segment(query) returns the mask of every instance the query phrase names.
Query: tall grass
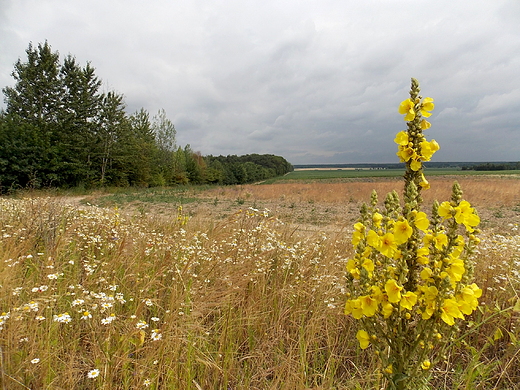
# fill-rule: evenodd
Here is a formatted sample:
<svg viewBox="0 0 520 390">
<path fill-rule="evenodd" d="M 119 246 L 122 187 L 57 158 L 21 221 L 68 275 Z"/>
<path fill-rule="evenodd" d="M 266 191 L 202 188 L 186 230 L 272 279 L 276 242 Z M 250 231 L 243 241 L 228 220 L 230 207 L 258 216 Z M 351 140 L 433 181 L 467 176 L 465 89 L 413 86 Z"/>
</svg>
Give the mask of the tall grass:
<svg viewBox="0 0 520 390">
<path fill-rule="evenodd" d="M 73 207 L 60 202 L 58 198 L 27 198 L 23 199 L 1 199 L 0 276 L 0 377 L 2 389 L 300 389 L 376 389 L 381 385 L 373 356 L 360 350 L 349 318 L 342 314 L 346 293 L 344 289 L 344 267 L 350 252 L 350 233 L 328 229 L 326 233 L 302 234 L 263 210 L 249 209 L 237 212 L 221 222 L 209 219 L 188 220 L 182 211 L 168 215 L 124 214 L 118 210 L 90 206 Z M 466 335 L 468 329 L 460 329 L 460 344 L 453 356 L 447 356 L 445 365 L 433 373 L 437 388 L 457 388 L 500 389 L 515 388 L 520 381 L 518 313 L 511 309 L 499 314 L 498 309 L 512 308 L 517 301 L 520 282 L 520 238 L 514 224 L 507 235 L 488 234 L 479 254 L 478 280 L 485 293 L 475 323 L 485 320 L 483 326 Z"/>
</svg>

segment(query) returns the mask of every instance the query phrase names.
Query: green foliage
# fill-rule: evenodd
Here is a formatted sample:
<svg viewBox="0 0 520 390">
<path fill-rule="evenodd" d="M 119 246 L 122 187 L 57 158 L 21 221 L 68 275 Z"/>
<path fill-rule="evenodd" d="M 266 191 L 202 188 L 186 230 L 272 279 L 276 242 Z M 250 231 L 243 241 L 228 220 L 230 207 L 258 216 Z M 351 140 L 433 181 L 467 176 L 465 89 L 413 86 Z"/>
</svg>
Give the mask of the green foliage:
<svg viewBox="0 0 520 390">
<path fill-rule="evenodd" d="M 151 119 L 146 109 L 140 109 L 130 116 L 125 112 L 126 106 L 123 96 L 113 91 L 100 93 L 101 82 L 95 74 L 95 69 L 88 63 L 82 68 L 70 54 L 60 63 L 59 52 L 53 52 L 47 41 L 34 48 L 31 43 L 26 51 L 27 61 L 18 60 L 12 74 L 16 85 L 3 89 L 7 106 L 6 111 L 0 113 L 0 192 L 23 188 L 60 187 L 80 187 L 84 188 L 114 186 L 166 186 L 191 183 L 238 184 L 259 181 L 289 172 L 293 168 L 283 157 L 268 155 L 257 155 L 218 157 L 204 157 L 188 145 L 183 148 L 176 145 L 176 129 L 162 109 Z"/>
</svg>

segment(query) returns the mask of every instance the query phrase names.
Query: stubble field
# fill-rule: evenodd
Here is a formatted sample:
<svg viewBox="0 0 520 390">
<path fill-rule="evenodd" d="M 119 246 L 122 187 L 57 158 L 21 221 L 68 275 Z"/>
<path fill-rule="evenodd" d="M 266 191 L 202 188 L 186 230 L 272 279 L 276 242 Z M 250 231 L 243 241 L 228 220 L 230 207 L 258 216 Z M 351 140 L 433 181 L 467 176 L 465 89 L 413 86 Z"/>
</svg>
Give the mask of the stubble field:
<svg viewBox="0 0 520 390">
<path fill-rule="evenodd" d="M 347 292 L 344 287 L 345 264 L 352 252 L 350 237 L 361 203 L 368 200 L 374 188 L 383 202 L 386 192 L 403 189 L 400 181 L 392 178 L 308 183 L 288 183 L 179 190 L 150 190 L 135 194 L 91 194 L 79 197 L 35 195 L 1 199 L 0 282 L 0 324 L 1 384 L 4 389 L 375 389 L 384 385 L 376 369 L 378 360 L 369 350 L 361 351 L 355 338 L 356 323 L 342 313 Z M 431 389 L 515 389 L 520 381 L 520 350 L 518 320 L 520 281 L 520 179 L 513 177 L 457 177 L 467 198 L 477 209 L 482 221 L 481 245 L 477 254 L 476 280 L 484 292 L 479 310 L 473 316 L 468 328 L 460 328 L 460 341 L 440 365 L 432 368 Z M 428 211 L 433 200 L 448 200 L 454 178 L 442 177 L 430 179 L 432 189 L 424 192 L 424 211 Z"/>
</svg>

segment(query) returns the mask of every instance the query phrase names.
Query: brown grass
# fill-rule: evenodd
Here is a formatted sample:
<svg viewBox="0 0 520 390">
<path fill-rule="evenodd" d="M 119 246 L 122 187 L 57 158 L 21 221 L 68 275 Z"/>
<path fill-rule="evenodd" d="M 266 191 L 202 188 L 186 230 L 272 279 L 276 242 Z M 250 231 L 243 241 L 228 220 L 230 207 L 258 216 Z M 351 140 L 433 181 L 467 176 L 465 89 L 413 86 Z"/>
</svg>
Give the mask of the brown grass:
<svg viewBox="0 0 520 390">
<path fill-rule="evenodd" d="M 288 202 L 313 202 L 337 204 L 343 204 L 347 202 L 363 202 L 369 199 L 372 190 L 376 190 L 381 198 L 387 193 L 395 190 L 401 193 L 403 186 L 402 180 L 392 179 L 366 179 L 368 180 L 326 183 L 317 182 L 313 183 L 286 183 L 267 185 L 248 185 L 216 188 L 207 192 L 207 196 L 212 197 L 218 196 L 228 198 L 238 198 L 264 200 L 282 200 Z M 465 194 L 465 198 L 477 207 L 482 206 L 488 207 L 499 206 L 511 207 L 520 204 L 520 179 L 515 178 L 475 177 L 439 178 L 429 179 L 432 189 L 423 192 L 423 198 L 427 204 L 435 200 L 449 199 L 453 182 L 457 179 Z"/>
</svg>

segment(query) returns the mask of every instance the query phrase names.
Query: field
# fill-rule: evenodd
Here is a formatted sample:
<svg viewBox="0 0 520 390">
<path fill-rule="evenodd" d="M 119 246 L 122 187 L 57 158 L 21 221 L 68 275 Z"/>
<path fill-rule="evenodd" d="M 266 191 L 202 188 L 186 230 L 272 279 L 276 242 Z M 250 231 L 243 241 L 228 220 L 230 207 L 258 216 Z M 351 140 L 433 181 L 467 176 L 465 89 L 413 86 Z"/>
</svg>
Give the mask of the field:
<svg viewBox="0 0 520 390">
<path fill-rule="evenodd" d="M 351 169 L 353 168 L 341 169 L 328 168 L 324 169 L 297 169 L 281 177 L 269 179 L 269 183 L 292 181 L 326 180 L 372 178 L 394 178 L 403 177 L 404 169 Z M 499 175 L 517 177 L 520 175 L 520 170 L 488 171 L 473 171 L 445 168 L 429 168 L 425 170 L 425 174 L 429 176 L 495 176 Z"/>
<path fill-rule="evenodd" d="M 182 187 L 170 189 L 125 190 L 76 195 L 35 193 L 1 199 L 0 273 L 0 380 L 3 389 L 380 389 L 383 385 L 374 354 L 358 347 L 355 320 L 344 315 L 346 262 L 352 254 L 351 233 L 361 203 L 369 200 L 372 189 L 378 190 L 380 203 L 388 191 L 402 191 L 402 182 L 395 177 L 334 178 L 318 181 L 288 179 L 276 183 L 225 187 Z M 441 364 L 431 369 L 430 389 L 516 389 L 520 380 L 520 330 L 518 326 L 520 307 L 520 178 L 509 176 L 458 176 L 465 198 L 477 208 L 482 222 L 481 244 L 477 254 L 476 281 L 484 292 L 479 307 L 467 325 L 460 329 L 457 343 Z M 434 199 L 448 200 L 454 177 L 436 176 L 429 179 L 432 189 L 424 192 L 426 212 Z"/>
</svg>

